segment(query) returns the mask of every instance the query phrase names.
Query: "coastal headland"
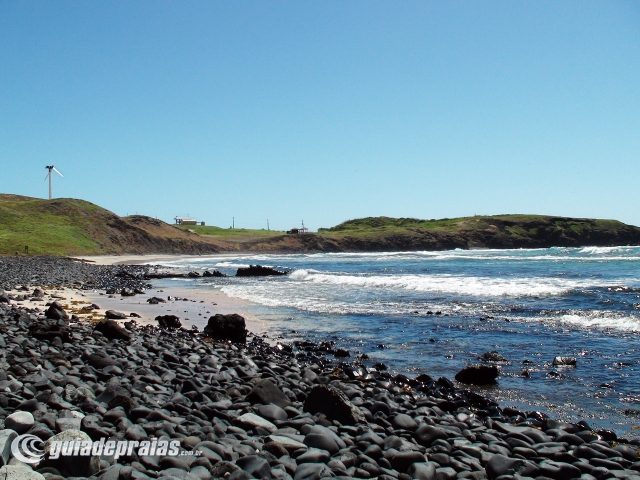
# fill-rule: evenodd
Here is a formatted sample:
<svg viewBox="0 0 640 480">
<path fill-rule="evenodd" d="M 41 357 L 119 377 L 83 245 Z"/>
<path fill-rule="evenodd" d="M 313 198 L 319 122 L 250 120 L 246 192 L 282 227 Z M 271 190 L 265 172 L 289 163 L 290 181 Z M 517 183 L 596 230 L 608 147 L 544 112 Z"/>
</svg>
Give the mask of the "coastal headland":
<svg viewBox="0 0 640 480">
<path fill-rule="evenodd" d="M 0 266 L 0 285 L 7 293 L 0 294 L 0 405 L 2 466 L 0 475 L 24 479 L 99 478 L 240 479 L 257 478 L 312 479 L 328 477 L 398 479 L 513 478 L 594 479 L 638 477 L 638 441 L 618 438 L 613 431 L 592 429 L 586 422 L 570 423 L 555 420 L 538 411 L 525 412 L 498 405 L 477 388 L 423 372 L 412 378 L 387 372 L 383 365 L 368 366 L 365 358 L 344 359 L 335 344 L 266 339 L 250 323 L 246 342 L 212 338 L 217 333 L 138 319 L 122 298 L 133 292 L 141 296 L 160 295 L 145 278 L 151 265 L 98 265 L 76 260 L 52 257 L 4 257 Z M 121 442 L 179 441 L 178 456 L 135 451 L 119 456 L 113 454 L 52 458 L 51 443 L 67 441 L 101 441 Z M 23 464 L 10 449 L 18 435 L 32 435 L 43 441 L 46 454 L 39 463 Z M 104 305 L 95 305 L 95 298 L 108 299 L 112 301 L 126 306 L 124 318 L 108 321 Z M 168 306 L 149 303 L 162 316 Z M 205 305 L 206 313 L 217 314 L 218 305 Z M 179 302 L 199 304 L 183 297 Z"/>
<path fill-rule="evenodd" d="M 284 232 L 263 230 L 227 229 L 210 226 L 177 226 L 143 215 L 122 217 L 89 202 L 73 199 L 44 200 L 14 195 L 0 195 L 0 254 L 73 255 L 174 254 L 205 254 L 229 252 L 278 253 L 410 251 L 488 248 L 530 248 L 640 245 L 640 228 L 613 220 L 583 219 L 538 215 L 502 215 L 424 220 L 405 218 L 373 217 L 347 221 L 330 228 L 322 228 L 316 233 L 289 235 Z"/>
</svg>

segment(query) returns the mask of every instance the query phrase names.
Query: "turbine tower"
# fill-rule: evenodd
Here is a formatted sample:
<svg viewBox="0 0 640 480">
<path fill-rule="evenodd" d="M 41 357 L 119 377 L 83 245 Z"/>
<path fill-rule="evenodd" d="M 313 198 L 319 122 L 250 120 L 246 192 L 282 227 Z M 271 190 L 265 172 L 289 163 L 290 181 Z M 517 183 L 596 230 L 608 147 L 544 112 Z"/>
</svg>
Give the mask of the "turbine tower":
<svg viewBox="0 0 640 480">
<path fill-rule="evenodd" d="M 60 175 L 62 177 L 64 176 L 52 165 L 50 166 L 46 166 L 45 168 L 49 170 L 48 174 L 45 178 L 45 181 L 48 177 L 49 183 L 49 200 L 53 199 L 52 198 L 52 171 L 54 171 Z"/>
</svg>

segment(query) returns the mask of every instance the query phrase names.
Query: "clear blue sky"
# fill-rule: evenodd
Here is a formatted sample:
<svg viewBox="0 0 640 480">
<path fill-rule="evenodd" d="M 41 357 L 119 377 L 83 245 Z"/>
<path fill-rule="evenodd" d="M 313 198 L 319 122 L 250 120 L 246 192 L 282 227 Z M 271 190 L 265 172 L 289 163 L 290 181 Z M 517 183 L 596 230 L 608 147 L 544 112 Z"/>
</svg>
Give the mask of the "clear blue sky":
<svg viewBox="0 0 640 480">
<path fill-rule="evenodd" d="M 120 214 L 143 213 L 169 221 L 176 215 L 188 215 L 227 228 L 235 215 L 236 227 L 263 228 L 269 218 L 272 228 L 288 229 L 304 221 L 311 229 L 332 226 L 346 219 L 377 215 L 435 218 L 480 214 L 533 213 L 617 219 L 640 226 L 640 3 L 633 1 L 508 1 L 500 2 L 354 1 L 112 2 L 72 1 L 44 2 L 0 0 L 0 192 L 45 198 L 48 194 L 45 165 L 54 164 L 66 177 L 54 179 L 54 196 L 86 199 Z"/>
</svg>

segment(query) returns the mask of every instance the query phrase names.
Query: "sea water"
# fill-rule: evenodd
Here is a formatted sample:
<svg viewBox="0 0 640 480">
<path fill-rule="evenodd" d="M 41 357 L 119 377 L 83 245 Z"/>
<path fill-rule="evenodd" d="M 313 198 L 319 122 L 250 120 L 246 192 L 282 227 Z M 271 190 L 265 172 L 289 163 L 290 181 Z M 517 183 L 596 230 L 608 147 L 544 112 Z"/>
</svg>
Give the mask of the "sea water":
<svg viewBox="0 0 640 480">
<path fill-rule="evenodd" d="M 164 265 L 191 271 L 217 270 L 233 276 L 238 268 L 256 264 L 290 270 L 287 277 L 241 278 L 208 278 L 184 283 L 195 289 L 220 289 L 229 296 L 250 301 L 254 313 L 273 326 L 270 333 L 290 339 L 333 340 L 354 355 L 367 353 L 370 364 L 383 361 L 393 373 L 452 377 L 467 364 L 480 363 L 478 356 L 495 349 L 506 358 L 496 386 L 477 390 L 499 401 L 502 406 L 541 411 L 553 417 L 571 421 L 586 420 L 595 428 L 610 428 L 629 438 L 636 437 L 635 425 L 640 425 L 640 343 L 640 246 L 501 250 L 460 250 L 436 252 L 365 253 L 273 255 L 235 255 L 208 257 L 168 262 Z M 577 367 L 556 367 L 551 364 L 555 356 L 577 357 Z M 529 378 L 521 376 L 524 369 L 529 370 Z"/>
</svg>

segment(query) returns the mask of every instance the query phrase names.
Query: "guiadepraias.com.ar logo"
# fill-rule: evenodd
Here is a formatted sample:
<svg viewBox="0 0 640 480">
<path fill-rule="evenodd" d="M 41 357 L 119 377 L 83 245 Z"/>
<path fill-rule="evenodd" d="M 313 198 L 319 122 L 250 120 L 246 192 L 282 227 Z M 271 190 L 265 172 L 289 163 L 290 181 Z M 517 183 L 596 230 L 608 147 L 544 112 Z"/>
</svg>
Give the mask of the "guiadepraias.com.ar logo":
<svg viewBox="0 0 640 480">
<path fill-rule="evenodd" d="M 180 452 L 180 440 L 150 440 L 146 441 L 106 440 L 104 438 L 97 441 L 85 440 L 52 441 L 48 449 L 47 459 L 55 460 L 61 457 L 74 456 L 113 456 L 114 460 L 122 456 L 131 456 L 135 450 L 138 455 L 150 455 L 171 456 L 188 455 L 199 456 L 199 451 Z M 33 435 L 25 434 L 17 437 L 12 441 L 11 450 L 13 457 L 24 463 L 37 464 L 45 457 L 43 440 Z"/>
</svg>

